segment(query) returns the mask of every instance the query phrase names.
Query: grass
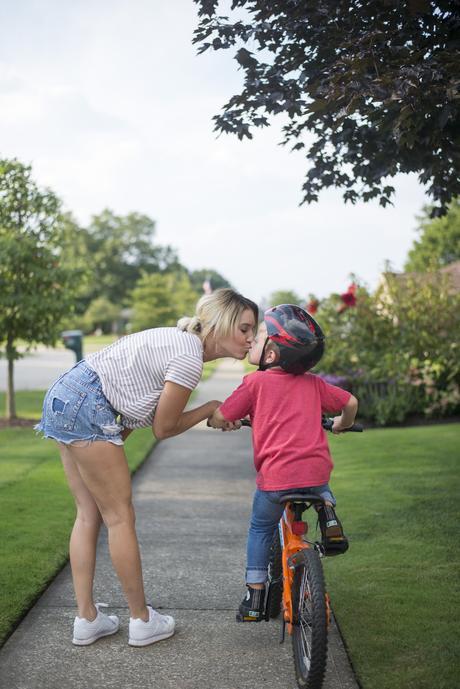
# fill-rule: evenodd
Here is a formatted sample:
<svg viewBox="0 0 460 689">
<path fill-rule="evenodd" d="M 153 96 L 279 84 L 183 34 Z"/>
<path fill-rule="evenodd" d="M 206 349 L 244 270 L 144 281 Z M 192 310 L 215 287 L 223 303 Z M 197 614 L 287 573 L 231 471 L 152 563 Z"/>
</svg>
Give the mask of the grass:
<svg viewBox="0 0 460 689">
<path fill-rule="evenodd" d="M 460 427 L 457 423 L 436 426 L 366 431 L 362 436 L 348 435 L 330 439 L 335 463 L 332 484 L 338 503 L 338 511 L 350 540 L 350 549 L 346 555 L 323 560 L 334 611 L 348 647 L 355 670 L 364 689 L 451 689 L 458 684 L 458 657 L 459 627 L 455 612 L 459 603 L 458 571 L 459 475 L 459 449 Z"/>
<path fill-rule="evenodd" d="M 19 621 L 66 562 L 68 558 L 68 542 L 75 515 L 74 503 L 67 486 L 60 462 L 57 448 L 53 442 L 39 439 L 31 427 L 12 427 L 0 429 L 0 521 L 2 528 L 0 559 L 0 645 L 4 642 Z M 126 441 L 126 451 L 131 472 L 135 470 L 143 461 L 155 442 L 150 428 L 135 431 Z M 21 391 L 16 394 L 18 417 L 39 419 L 44 391 Z M 203 379 L 209 378 L 218 362 L 209 362 L 204 366 Z M 4 409 L 4 393 L 0 393 L 0 409 Z"/>
<path fill-rule="evenodd" d="M 117 339 L 116 335 L 109 334 L 105 335 L 83 335 L 83 347 L 85 352 L 88 345 L 91 349 L 91 351 L 96 351 L 101 348 L 112 343 Z M 64 349 L 64 344 L 61 338 L 58 337 L 54 346 L 59 349 Z M 26 347 L 30 344 L 24 340 L 18 340 L 16 344 L 23 347 Z"/>
<path fill-rule="evenodd" d="M 18 391 L 15 393 L 16 407 L 16 412 L 18 417 L 29 419 L 40 419 L 41 408 L 45 392 L 46 391 L 28 390 L 26 391 Z M 0 392 L 0 409 L 3 415 L 6 408 L 6 396 L 5 392 Z"/>
</svg>

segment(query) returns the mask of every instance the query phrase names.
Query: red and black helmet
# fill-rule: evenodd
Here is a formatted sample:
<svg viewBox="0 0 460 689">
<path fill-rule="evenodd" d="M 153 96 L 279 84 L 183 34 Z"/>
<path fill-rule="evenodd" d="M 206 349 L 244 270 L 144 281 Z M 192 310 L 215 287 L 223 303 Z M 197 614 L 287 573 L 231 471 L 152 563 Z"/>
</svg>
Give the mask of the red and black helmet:
<svg viewBox="0 0 460 689">
<path fill-rule="evenodd" d="M 322 358 L 324 351 L 324 335 L 318 323 L 303 309 L 296 305 L 288 304 L 283 304 L 268 309 L 264 315 L 264 321 L 266 325 L 268 338 L 278 346 L 280 353 L 280 358 L 274 365 L 279 366 L 285 371 L 296 375 L 304 373 L 314 367 Z M 262 364 L 258 366 L 262 369 L 269 367 Z"/>
</svg>

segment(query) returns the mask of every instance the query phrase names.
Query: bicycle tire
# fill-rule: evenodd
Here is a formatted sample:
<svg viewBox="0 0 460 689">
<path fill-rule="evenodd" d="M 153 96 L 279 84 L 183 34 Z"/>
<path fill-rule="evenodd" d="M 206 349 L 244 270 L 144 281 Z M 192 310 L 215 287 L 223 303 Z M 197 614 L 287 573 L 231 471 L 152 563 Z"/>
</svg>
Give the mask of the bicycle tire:
<svg viewBox="0 0 460 689">
<path fill-rule="evenodd" d="M 322 567 L 318 554 L 312 548 L 305 551 L 305 562 L 296 569 L 292 587 L 293 609 L 293 631 L 292 640 L 296 678 L 299 689 L 322 689 L 327 660 L 327 613 L 325 583 Z"/>
<path fill-rule="evenodd" d="M 267 609 L 269 619 L 277 618 L 280 614 L 283 588 L 282 573 L 282 552 L 278 527 L 277 527 L 273 540 L 270 552 L 269 566 L 268 571 L 269 591 L 269 595 L 267 603 L 268 611 Z"/>
</svg>

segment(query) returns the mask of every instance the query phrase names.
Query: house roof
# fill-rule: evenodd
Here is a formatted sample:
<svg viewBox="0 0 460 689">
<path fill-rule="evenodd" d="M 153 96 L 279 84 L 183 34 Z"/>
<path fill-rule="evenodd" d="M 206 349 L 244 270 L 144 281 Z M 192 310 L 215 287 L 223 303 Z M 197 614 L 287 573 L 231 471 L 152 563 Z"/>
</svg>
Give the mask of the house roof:
<svg viewBox="0 0 460 689">
<path fill-rule="evenodd" d="M 456 291 L 460 292 L 460 260 L 452 263 L 440 269 L 440 272 L 446 274 L 450 275 L 452 286 Z"/>
<path fill-rule="evenodd" d="M 449 276 L 453 293 L 460 292 L 460 260 L 459 260 L 442 267 L 437 272 Z M 386 282 L 386 277 L 390 276 L 403 283 L 409 279 L 422 280 L 425 273 L 416 272 L 398 273 L 388 271 L 382 275 L 383 282 Z"/>
</svg>

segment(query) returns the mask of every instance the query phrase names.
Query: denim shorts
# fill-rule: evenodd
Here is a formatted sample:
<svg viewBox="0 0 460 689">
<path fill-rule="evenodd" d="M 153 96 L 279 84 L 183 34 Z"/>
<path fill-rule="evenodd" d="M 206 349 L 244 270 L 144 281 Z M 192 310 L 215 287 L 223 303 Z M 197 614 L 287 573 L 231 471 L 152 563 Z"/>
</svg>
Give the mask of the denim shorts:
<svg viewBox="0 0 460 689">
<path fill-rule="evenodd" d="M 44 399 L 41 421 L 35 426 L 36 430 L 42 432 L 45 438 L 51 438 L 60 443 L 67 444 L 77 443 L 80 445 L 98 440 L 110 442 L 117 445 L 123 445 L 121 433 L 124 427 L 117 422 L 118 413 L 111 405 L 103 394 L 101 382 L 96 372 L 89 367 L 85 361 L 80 361 L 72 368 L 57 379 L 48 390 Z"/>
</svg>

